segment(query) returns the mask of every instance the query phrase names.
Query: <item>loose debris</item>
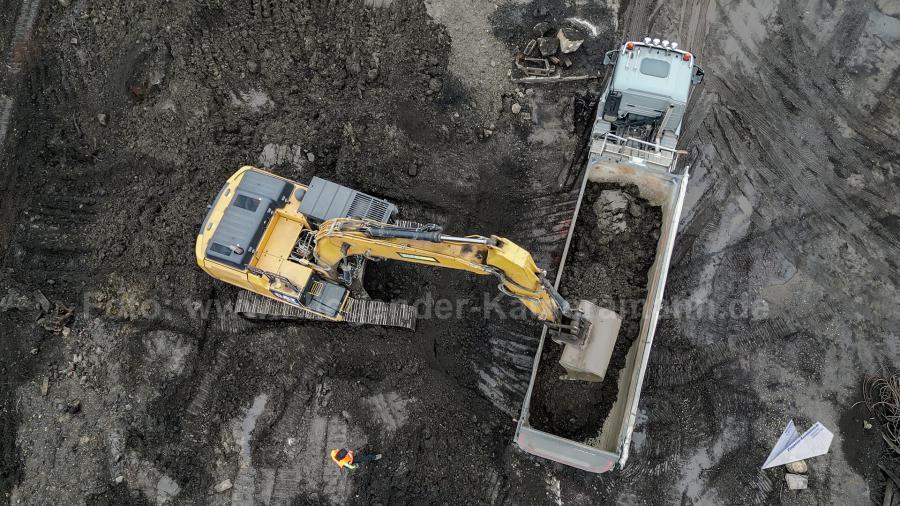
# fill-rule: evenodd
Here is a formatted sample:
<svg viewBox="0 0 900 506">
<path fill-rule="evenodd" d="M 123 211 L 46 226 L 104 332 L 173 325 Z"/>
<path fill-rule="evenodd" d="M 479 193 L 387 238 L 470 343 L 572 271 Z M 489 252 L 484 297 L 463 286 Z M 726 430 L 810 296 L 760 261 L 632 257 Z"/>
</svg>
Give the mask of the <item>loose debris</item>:
<svg viewBox="0 0 900 506">
<path fill-rule="evenodd" d="M 792 462 L 785 465 L 786 470 L 790 473 L 799 474 L 806 474 L 808 470 L 808 466 L 805 460 L 801 460 Z"/>
<path fill-rule="evenodd" d="M 866 376 L 863 385 L 864 402 L 874 418 L 885 441 L 896 453 L 900 454 L 900 374 L 881 377 L 877 376 Z"/>
<path fill-rule="evenodd" d="M 577 51 L 583 43 L 585 38 L 581 32 L 572 28 L 562 28 L 557 32 L 557 36 L 559 43 L 559 48 L 562 53 L 567 54 Z"/>
<path fill-rule="evenodd" d="M 231 489 L 233 485 L 231 479 L 226 479 L 215 485 L 214 489 L 216 493 L 221 493 Z"/>
<path fill-rule="evenodd" d="M 802 490 L 808 488 L 808 479 L 806 476 L 795 474 L 789 474 L 791 473 L 785 475 L 785 479 L 788 487 L 791 490 Z"/>
<path fill-rule="evenodd" d="M 66 306 L 59 302 L 55 303 L 53 311 L 45 313 L 38 321 L 39 325 L 46 330 L 51 332 L 68 336 L 71 331 L 67 325 L 74 315 L 74 309 Z"/>
<path fill-rule="evenodd" d="M 543 82 L 580 80 L 598 77 L 600 73 L 594 69 L 592 63 L 588 65 L 591 71 L 583 75 L 573 76 L 563 75 L 562 70 L 569 69 L 573 66 L 573 60 L 562 55 L 572 54 L 578 51 L 586 40 L 586 36 L 577 28 L 570 26 L 559 26 L 549 21 L 540 21 L 528 32 L 531 37 L 524 45 L 524 49 L 516 53 L 514 61 L 515 69 L 519 72 L 510 72 L 512 81 L 519 83 L 526 82 Z M 543 17 L 538 15 L 535 10 L 535 17 Z"/>
</svg>

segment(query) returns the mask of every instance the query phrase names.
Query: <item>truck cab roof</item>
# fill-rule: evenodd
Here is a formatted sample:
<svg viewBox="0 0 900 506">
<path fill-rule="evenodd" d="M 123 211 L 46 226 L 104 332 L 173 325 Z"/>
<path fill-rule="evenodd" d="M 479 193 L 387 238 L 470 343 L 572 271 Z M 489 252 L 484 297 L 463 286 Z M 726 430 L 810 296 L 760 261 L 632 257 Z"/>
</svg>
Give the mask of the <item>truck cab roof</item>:
<svg viewBox="0 0 900 506">
<path fill-rule="evenodd" d="M 690 88 L 694 61 L 693 55 L 688 52 L 667 47 L 639 42 L 627 42 L 620 48 L 612 82 L 612 89 L 619 92 L 663 98 L 674 104 L 686 104 Z"/>
</svg>

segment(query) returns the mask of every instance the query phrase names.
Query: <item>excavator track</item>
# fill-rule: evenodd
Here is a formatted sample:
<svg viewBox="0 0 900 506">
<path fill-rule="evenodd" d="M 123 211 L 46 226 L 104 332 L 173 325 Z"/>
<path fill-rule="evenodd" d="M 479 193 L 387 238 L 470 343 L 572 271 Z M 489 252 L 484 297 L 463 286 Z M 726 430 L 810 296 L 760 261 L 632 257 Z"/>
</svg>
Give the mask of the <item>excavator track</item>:
<svg viewBox="0 0 900 506">
<path fill-rule="evenodd" d="M 416 312 L 414 307 L 409 305 L 370 300 L 354 299 L 350 297 L 342 314 L 345 321 L 350 323 L 385 326 L 397 327 L 415 330 L 416 318 Z M 247 291 L 241 291 L 237 298 L 235 306 L 235 312 L 242 317 L 252 320 L 300 320 L 329 321 L 320 315 Z"/>
</svg>

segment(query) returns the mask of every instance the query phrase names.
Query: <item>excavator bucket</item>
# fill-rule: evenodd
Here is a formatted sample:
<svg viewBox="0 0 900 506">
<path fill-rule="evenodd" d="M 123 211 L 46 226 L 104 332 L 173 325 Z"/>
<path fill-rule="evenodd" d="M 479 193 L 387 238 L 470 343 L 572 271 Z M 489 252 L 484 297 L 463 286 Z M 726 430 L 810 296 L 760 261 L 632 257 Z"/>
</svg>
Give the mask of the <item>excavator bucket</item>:
<svg viewBox="0 0 900 506">
<path fill-rule="evenodd" d="M 566 370 L 565 379 L 598 382 L 604 379 L 612 354 L 622 321 L 621 317 L 615 312 L 597 305 L 587 300 L 580 300 L 578 304 L 578 310 L 583 314 L 582 318 L 590 324 L 583 343 L 565 343 L 559 362 Z"/>
</svg>

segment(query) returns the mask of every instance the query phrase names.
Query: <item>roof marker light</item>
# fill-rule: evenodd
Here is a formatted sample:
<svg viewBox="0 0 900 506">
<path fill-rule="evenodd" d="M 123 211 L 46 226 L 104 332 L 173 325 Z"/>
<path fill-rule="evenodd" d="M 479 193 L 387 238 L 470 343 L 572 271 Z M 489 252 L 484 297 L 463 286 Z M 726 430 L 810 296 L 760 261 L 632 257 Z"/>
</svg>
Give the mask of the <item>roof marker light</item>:
<svg viewBox="0 0 900 506">
<path fill-rule="evenodd" d="M 628 41 L 625 46 L 627 50 L 633 50 L 635 46 L 635 43 L 632 41 Z"/>
<path fill-rule="evenodd" d="M 668 47 L 669 46 L 669 42 L 668 40 L 664 40 L 663 39 L 662 44 L 664 47 Z"/>
<path fill-rule="evenodd" d="M 685 52 L 684 54 L 683 52 L 682 59 L 685 61 L 690 61 L 690 60 L 692 56 L 690 52 Z"/>
<path fill-rule="evenodd" d="M 650 37 L 645 37 L 644 39 L 644 43 L 646 44 L 650 44 L 652 40 Z"/>
<path fill-rule="evenodd" d="M 671 48 L 673 49 L 677 49 L 678 45 L 678 43 L 676 42 L 672 42 L 671 44 Z"/>
<path fill-rule="evenodd" d="M 660 43 L 660 39 L 656 38 L 653 39 L 653 44 L 655 45 L 659 45 Z"/>
</svg>

